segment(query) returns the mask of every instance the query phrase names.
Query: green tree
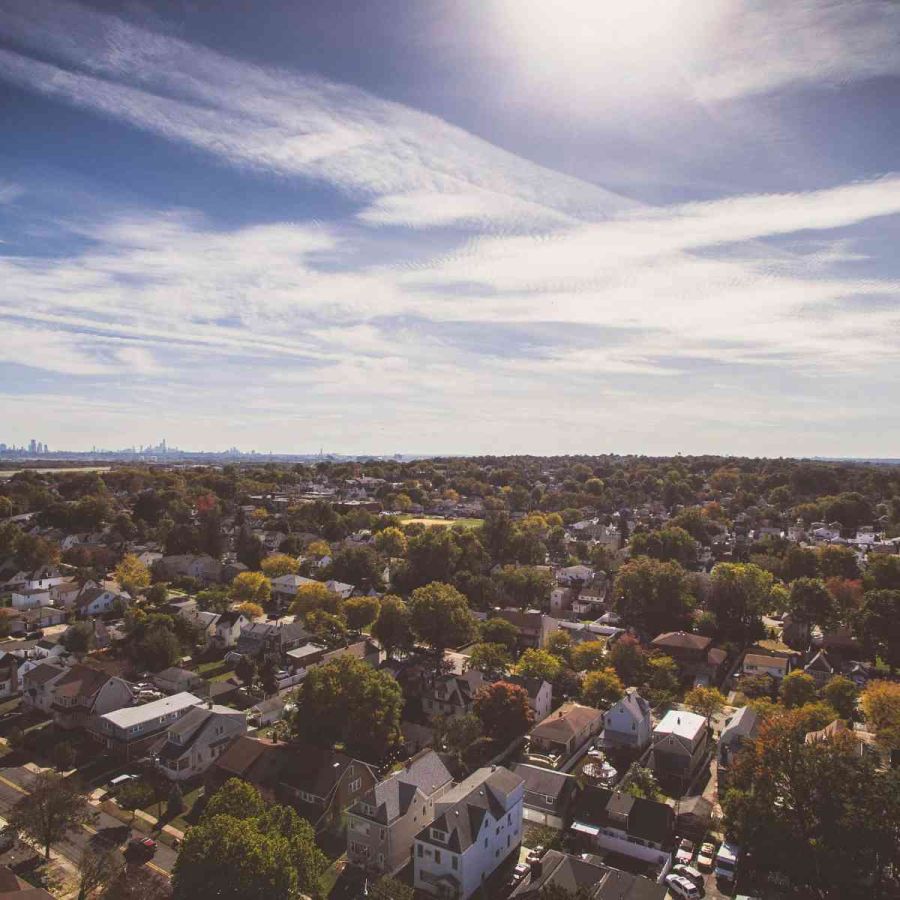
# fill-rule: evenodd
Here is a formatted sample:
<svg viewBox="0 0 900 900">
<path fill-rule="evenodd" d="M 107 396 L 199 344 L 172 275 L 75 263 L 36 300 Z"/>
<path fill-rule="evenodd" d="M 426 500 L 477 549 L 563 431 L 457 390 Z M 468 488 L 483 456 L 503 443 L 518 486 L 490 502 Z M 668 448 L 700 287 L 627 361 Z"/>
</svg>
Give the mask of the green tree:
<svg viewBox="0 0 900 900">
<path fill-rule="evenodd" d="M 67 771 L 73 767 L 77 754 L 75 746 L 69 741 L 64 740 L 54 744 L 52 748 L 51 754 L 54 765 L 58 771 L 63 772 Z"/>
<path fill-rule="evenodd" d="M 553 683 L 559 675 L 563 665 L 560 660 L 545 650 L 530 648 L 521 653 L 516 670 L 517 674 L 527 677 L 537 678 Z"/>
<path fill-rule="evenodd" d="M 261 569 L 264 575 L 270 579 L 277 578 L 289 574 L 296 574 L 300 567 L 297 559 L 286 554 L 280 553 L 276 553 L 264 558 L 261 562 Z"/>
<path fill-rule="evenodd" d="M 534 713 L 531 708 L 527 691 L 521 686 L 502 681 L 498 681 L 481 689 L 475 696 L 474 709 L 475 714 L 480 720 L 487 736 L 504 744 L 528 731 L 534 720 Z"/>
<path fill-rule="evenodd" d="M 609 651 L 609 661 L 619 676 L 626 685 L 634 685 L 640 682 L 646 668 L 646 657 L 640 646 L 639 641 L 630 634 L 624 634 L 612 645 Z"/>
<path fill-rule="evenodd" d="M 515 652 L 521 632 L 513 623 L 499 617 L 495 617 L 486 620 L 479 625 L 480 640 L 485 643 L 503 644 L 510 653 Z"/>
<path fill-rule="evenodd" d="M 87 803 L 87 797 L 79 791 L 73 782 L 61 775 L 50 772 L 42 772 L 35 776 L 30 786 L 30 792 L 22 797 L 14 806 L 10 820 L 12 827 L 30 837 L 44 849 L 45 856 L 49 859 L 51 845 L 61 840 L 70 832 L 91 821 L 94 815 Z"/>
<path fill-rule="evenodd" d="M 624 789 L 625 793 L 635 797 L 651 800 L 661 800 L 663 796 L 653 772 L 649 769 L 635 764 L 630 769 L 626 778 L 627 783 Z"/>
<path fill-rule="evenodd" d="M 677 526 L 671 526 L 659 530 L 646 532 L 637 532 L 632 537 L 630 545 L 631 555 L 635 557 L 643 555 L 664 562 L 676 562 L 686 568 L 695 568 L 697 561 L 697 541 L 684 529 Z"/>
<path fill-rule="evenodd" d="M 415 893 L 413 888 L 398 880 L 389 876 L 384 876 L 371 885 L 368 891 L 368 897 L 372 900 L 414 900 Z"/>
<path fill-rule="evenodd" d="M 371 589 L 380 590 L 383 586 L 382 572 L 384 564 L 373 548 L 366 546 L 349 546 L 341 549 L 334 554 L 328 570 L 330 577 L 342 582 L 353 585 L 362 591 L 367 591 Z"/>
<path fill-rule="evenodd" d="M 212 818 L 222 815 L 237 818 L 254 818 L 263 814 L 266 809 L 266 804 L 255 787 L 244 781 L 235 778 L 229 780 L 212 795 L 204 810 L 204 818 Z"/>
<path fill-rule="evenodd" d="M 710 580 L 708 606 L 715 615 L 720 628 L 725 635 L 738 638 L 746 636 L 751 628 L 759 623 L 762 615 L 767 609 L 773 582 L 773 575 L 752 564 L 734 563 L 720 563 L 713 568 Z"/>
<path fill-rule="evenodd" d="M 388 527 L 379 532 L 375 536 L 375 546 L 378 551 L 388 558 L 404 557 L 407 551 L 407 539 L 402 530 L 395 527 Z"/>
<path fill-rule="evenodd" d="M 816 687 L 814 679 L 810 675 L 798 669 L 787 674 L 782 681 L 780 692 L 782 701 L 787 708 L 795 708 L 813 702 L 816 696 Z"/>
<path fill-rule="evenodd" d="M 337 593 L 329 589 L 324 583 L 318 582 L 300 584 L 290 608 L 291 613 L 304 617 L 315 611 L 323 611 L 334 615 L 342 613 L 344 603 L 342 597 Z"/>
<path fill-rule="evenodd" d="M 512 665 L 512 658 L 504 645 L 498 644 L 478 643 L 471 648 L 467 665 L 471 669 L 482 671 L 488 679 L 496 679 L 507 675 Z"/>
<path fill-rule="evenodd" d="M 115 879 L 124 867 L 124 862 L 120 854 L 112 848 L 93 848 L 89 846 L 83 851 L 79 864 L 79 887 L 78 900 L 86 900 L 96 890 L 103 888 Z"/>
<path fill-rule="evenodd" d="M 548 602 L 552 583 L 552 576 L 547 569 L 530 566 L 515 566 L 509 565 L 504 567 L 494 576 L 499 583 L 506 602 L 510 605 L 524 609 L 529 608 L 542 608 Z"/>
<path fill-rule="evenodd" d="M 470 641 L 476 632 L 476 624 L 464 596 L 451 585 L 438 582 L 434 582 L 426 586 L 414 590 L 409 603 L 410 623 L 414 635 L 438 653 L 442 653 L 445 648 L 460 646 Z"/>
<path fill-rule="evenodd" d="M 170 820 L 184 813 L 185 805 L 183 794 L 180 786 L 178 782 L 174 782 L 168 796 L 167 805 L 167 816 Z"/>
<path fill-rule="evenodd" d="M 345 743 L 349 752 L 357 754 L 365 759 L 379 760 L 398 737 L 403 700 L 402 692 L 396 680 L 389 673 L 374 669 L 360 659 L 348 655 L 341 656 L 311 670 L 304 679 L 296 695 L 296 708 L 293 720 L 294 729 L 309 742 L 330 746 L 339 741 Z"/>
<path fill-rule="evenodd" d="M 614 595 L 617 609 L 625 622 L 655 634 L 676 629 L 685 624 L 693 604 L 686 571 L 676 562 L 663 562 L 647 557 L 638 557 L 631 560 L 620 568 L 615 578 Z"/>
<path fill-rule="evenodd" d="M 853 719 L 856 709 L 856 704 L 859 694 L 857 687 L 850 679 L 838 675 L 831 678 L 820 691 L 821 698 L 835 709 L 840 717 L 847 720 Z"/>
<path fill-rule="evenodd" d="M 873 554 L 869 558 L 863 578 L 864 586 L 867 591 L 880 590 L 900 590 L 900 556 L 884 554 Z"/>
<path fill-rule="evenodd" d="M 372 634 L 378 641 L 389 659 L 399 650 L 406 650 L 412 646 L 412 635 L 409 609 L 402 599 L 394 595 L 386 595 L 382 599 L 378 615 L 372 627 Z"/>
<path fill-rule="evenodd" d="M 802 577 L 793 581 L 790 587 L 790 593 L 788 601 L 788 610 L 795 620 L 802 621 L 827 627 L 835 622 L 837 611 L 834 599 L 820 579 Z"/>
<path fill-rule="evenodd" d="M 900 590 L 879 589 L 867 591 L 863 597 L 861 607 L 854 617 L 855 629 L 868 653 L 872 656 L 876 655 L 881 656 L 892 672 L 900 666 Z"/>
<path fill-rule="evenodd" d="M 674 701 L 680 693 L 679 669 L 676 663 L 670 656 L 663 654 L 655 654 L 646 658 L 646 664 L 644 668 L 646 683 L 642 689 L 643 693 L 653 705 Z"/>
<path fill-rule="evenodd" d="M 608 668 L 601 671 L 591 671 L 585 676 L 582 686 L 582 699 L 586 705 L 599 709 L 606 709 L 621 699 L 625 692 L 625 688 L 614 669 Z"/>
<path fill-rule="evenodd" d="M 116 794 L 116 802 L 122 809 L 131 810 L 133 821 L 136 810 L 146 807 L 153 803 L 155 793 L 149 784 L 139 780 L 127 782 Z"/>
<path fill-rule="evenodd" d="M 594 671 L 605 667 L 607 663 L 606 645 L 604 641 L 586 641 L 572 647 L 569 658 L 572 668 L 577 671 Z"/>
<path fill-rule="evenodd" d="M 859 578 L 859 570 L 855 552 L 849 547 L 833 544 L 829 544 L 818 549 L 818 566 L 821 577 L 826 580 L 833 577 L 851 580 Z"/>
</svg>

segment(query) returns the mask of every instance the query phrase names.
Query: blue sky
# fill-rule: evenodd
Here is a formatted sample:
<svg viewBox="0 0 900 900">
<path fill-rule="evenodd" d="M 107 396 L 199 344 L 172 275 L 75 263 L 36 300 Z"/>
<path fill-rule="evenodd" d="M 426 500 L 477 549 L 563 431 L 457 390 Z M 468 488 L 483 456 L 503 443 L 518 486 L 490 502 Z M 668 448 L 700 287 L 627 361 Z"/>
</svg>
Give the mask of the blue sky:
<svg viewBox="0 0 900 900">
<path fill-rule="evenodd" d="M 608 452 L 889 456 L 900 438 L 900 259 L 900 4 L 878 0 L 703 0 L 443 0 L 152 2 L 0 1 L 0 413 L 0 442 L 46 441 L 53 447 L 125 446 L 166 439 L 190 449 L 240 448 L 288 452 L 559 453 Z"/>
</svg>

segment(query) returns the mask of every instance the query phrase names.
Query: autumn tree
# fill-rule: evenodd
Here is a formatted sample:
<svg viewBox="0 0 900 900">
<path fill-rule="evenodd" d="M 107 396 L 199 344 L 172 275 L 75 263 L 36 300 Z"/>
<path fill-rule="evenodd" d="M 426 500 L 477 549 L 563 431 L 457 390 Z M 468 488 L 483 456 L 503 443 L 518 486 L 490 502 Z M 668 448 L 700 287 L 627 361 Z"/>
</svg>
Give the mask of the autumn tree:
<svg viewBox="0 0 900 900">
<path fill-rule="evenodd" d="M 331 590 L 323 582 L 309 582 L 300 585 L 290 607 L 290 612 L 295 615 L 305 617 L 314 611 L 322 611 L 334 615 L 342 613 L 344 601 L 339 594 Z"/>
<path fill-rule="evenodd" d="M 848 720 L 854 717 L 859 692 L 855 684 L 850 679 L 837 675 L 831 678 L 820 691 L 820 695 L 825 702 L 832 706 L 841 718 Z"/>
<path fill-rule="evenodd" d="M 79 883 L 78 900 L 86 900 L 94 891 L 101 889 L 114 880 L 124 867 L 123 857 L 115 849 L 100 847 L 95 849 L 89 846 L 83 851 L 79 864 Z"/>
<path fill-rule="evenodd" d="M 270 580 L 288 574 L 296 574 L 299 570 L 299 563 L 297 559 L 286 554 L 281 553 L 277 553 L 264 558 L 261 562 L 261 567 L 262 571 Z"/>
<path fill-rule="evenodd" d="M 502 681 L 498 681 L 483 688 L 476 694 L 474 705 L 474 713 L 480 720 L 487 736 L 504 743 L 527 732 L 534 721 L 534 713 L 531 708 L 527 691 L 521 686 Z"/>
<path fill-rule="evenodd" d="M 582 699 L 586 705 L 599 709 L 607 709 L 621 699 L 625 692 L 624 686 L 613 668 L 607 668 L 600 671 L 591 671 L 586 675 L 582 684 Z"/>
<path fill-rule="evenodd" d="M 684 703 L 690 710 L 710 719 L 726 705 L 726 698 L 720 691 L 713 687 L 697 686 L 689 691 L 685 696 Z"/>
<path fill-rule="evenodd" d="M 244 615 L 247 619 L 252 620 L 256 619 L 264 615 L 264 609 L 260 604 L 249 601 L 244 601 L 237 606 L 237 611 Z"/>
<path fill-rule="evenodd" d="M 354 631 L 361 631 L 376 620 L 380 610 L 380 602 L 377 597 L 360 596 L 350 598 L 344 602 L 343 613 L 346 619 L 348 628 Z"/>
<path fill-rule="evenodd" d="M 609 661 L 619 676 L 626 685 L 633 685 L 638 684 L 643 676 L 646 665 L 646 656 L 642 650 L 639 641 L 630 634 L 624 634 L 613 644 L 609 651 Z"/>
<path fill-rule="evenodd" d="M 782 681 L 780 691 L 782 701 L 787 708 L 793 708 L 802 706 L 813 701 L 816 695 L 816 687 L 814 679 L 810 675 L 798 669 L 787 674 Z"/>
<path fill-rule="evenodd" d="M 231 586 L 231 595 L 234 600 L 240 602 L 250 602 L 260 604 L 264 604 L 269 601 L 271 594 L 271 581 L 261 572 L 249 571 L 239 573 L 234 579 Z"/>
<path fill-rule="evenodd" d="M 151 574 L 149 568 L 141 562 L 135 554 L 126 554 L 115 568 L 114 573 L 115 579 L 125 591 L 133 597 L 148 587 L 151 581 Z"/>
<path fill-rule="evenodd" d="M 562 668 L 562 664 L 560 660 L 545 650 L 529 648 L 522 653 L 516 667 L 516 673 L 522 676 L 536 678 L 552 682 L 556 680 Z"/>
<path fill-rule="evenodd" d="M 389 527 L 382 530 L 375 535 L 375 546 L 377 550 L 385 556 L 389 558 L 401 557 L 405 556 L 407 549 L 407 539 L 402 530 L 396 527 Z"/>
<path fill-rule="evenodd" d="M 874 680 L 869 683 L 859 699 L 867 722 L 874 731 L 880 744 L 886 748 L 896 750 L 900 745 L 900 683 L 883 680 Z"/>
<path fill-rule="evenodd" d="M 569 661 L 572 668 L 577 671 L 594 671 L 605 667 L 607 663 L 606 643 L 602 641 L 585 641 L 572 647 L 569 656 Z"/>
</svg>

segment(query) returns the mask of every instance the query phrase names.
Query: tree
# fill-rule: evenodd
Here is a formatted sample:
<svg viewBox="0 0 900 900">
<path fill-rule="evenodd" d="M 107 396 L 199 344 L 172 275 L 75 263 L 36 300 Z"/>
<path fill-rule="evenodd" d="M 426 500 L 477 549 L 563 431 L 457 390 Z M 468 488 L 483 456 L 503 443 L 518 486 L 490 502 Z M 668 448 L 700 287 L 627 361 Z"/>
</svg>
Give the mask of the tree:
<svg viewBox="0 0 900 900">
<path fill-rule="evenodd" d="M 296 574 L 299 570 L 299 562 L 295 558 L 283 553 L 277 553 L 264 558 L 261 562 L 261 567 L 262 571 L 270 580 L 287 574 Z"/>
<path fill-rule="evenodd" d="M 792 581 L 788 602 L 788 611 L 795 620 L 826 627 L 834 623 L 837 611 L 833 598 L 822 581 L 818 579 L 802 577 Z"/>
<path fill-rule="evenodd" d="M 794 708 L 802 706 L 813 701 L 816 696 L 816 687 L 814 679 L 810 675 L 798 669 L 787 674 L 782 681 L 780 692 L 782 700 L 786 708 Z"/>
<path fill-rule="evenodd" d="M 316 846 L 313 826 L 288 807 L 265 804 L 255 789 L 237 789 L 234 778 L 220 790 L 207 807 L 199 823 L 186 833 L 173 873 L 173 900 L 189 900 L 209 896 L 235 900 L 293 900 L 299 893 L 320 896 L 320 880 L 328 862 Z M 213 802 L 224 791 L 226 796 L 218 803 Z M 235 797 L 228 796 L 233 788 Z"/>
<path fill-rule="evenodd" d="M 253 620 L 259 618 L 264 615 L 264 609 L 260 604 L 249 601 L 244 601 L 237 606 L 237 611 L 245 616 L 249 620 Z"/>
<path fill-rule="evenodd" d="M 335 553 L 328 569 L 330 577 L 355 586 L 364 591 L 372 589 L 379 590 L 383 587 L 382 571 L 384 566 L 383 562 L 373 548 L 366 546 L 351 546 L 343 548 Z"/>
<path fill-rule="evenodd" d="M 611 647 L 609 653 L 609 661 L 619 676 L 626 685 L 634 685 L 640 682 L 646 667 L 646 658 L 638 640 L 630 634 L 623 634 Z"/>
<path fill-rule="evenodd" d="M 655 634 L 676 629 L 685 624 L 693 604 L 686 571 L 677 563 L 661 561 L 647 557 L 636 557 L 621 567 L 616 576 L 614 587 L 614 596 L 617 609 L 625 622 Z"/>
<path fill-rule="evenodd" d="M 833 707 L 841 718 L 848 720 L 852 719 L 856 711 L 856 704 L 859 694 L 857 687 L 850 679 L 838 675 L 831 678 L 820 691 L 821 698 Z"/>
<path fill-rule="evenodd" d="M 233 580 L 231 588 L 231 595 L 234 600 L 240 602 L 250 602 L 258 604 L 266 604 L 271 597 L 271 581 L 261 572 L 249 571 L 239 573 Z"/>
<path fill-rule="evenodd" d="M 167 805 L 167 817 L 172 820 L 184 812 L 185 806 L 183 794 L 180 786 L 178 782 L 174 782 L 168 796 Z"/>
<path fill-rule="evenodd" d="M 874 680 L 867 685 L 860 698 L 861 706 L 867 722 L 873 729 L 879 742 L 886 748 L 896 750 L 900 745 L 900 684 L 883 680 Z"/>
<path fill-rule="evenodd" d="M 151 577 L 149 568 L 141 562 L 135 554 L 126 554 L 114 570 L 114 578 L 121 585 L 122 589 L 133 597 L 151 585 Z"/>
<path fill-rule="evenodd" d="M 139 780 L 129 782 L 120 788 L 116 796 L 116 802 L 121 808 L 132 811 L 132 821 L 136 810 L 150 805 L 154 799 L 154 792 L 150 785 Z"/>
<path fill-rule="evenodd" d="M 45 856 L 49 859 L 51 845 L 63 839 L 65 835 L 93 819 L 93 814 L 86 802 L 86 798 L 71 781 L 60 775 L 50 772 L 42 772 L 34 777 L 30 787 L 30 793 L 22 797 L 13 808 L 10 823 L 16 830 L 24 833 L 44 848 Z"/>
<path fill-rule="evenodd" d="M 65 772 L 73 767 L 77 754 L 75 746 L 69 741 L 61 741 L 53 745 L 51 754 L 54 765 L 59 772 Z"/>
<path fill-rule="evenodd" d="M 17 752 L 23 749 L 25 745 L 25 733 L 19 726 L 12 726 L 6 736 L 6 740 L 7 744 L 12 751 Z"/>
<path fill-rule="evenodd" d="M 245 656 L 241 656 L 235 667 L 235 673 L 244 685 L 251 685 L 256 678 L 258 673 L 256 662 L 252 658 Z"/>
<path fill-rule="evenodd" d="M 342 614 L 333 614 L 320 610 L 314 610 L 307 614 L 304 620 L 306 626 L 317 642 L 324 644 L 331 649 L 346 646 L 347 642 L 347 628 L 346 621 Z"/>
<path fill-rule="evenodd" d="M 415 893 L 413 888 L 398 880 L 389 876 L 383 876 L 370 887 L 368 891 L 368 897 L 372 900 L 414 900 Z"/>
<path fill-rule="evenodd" d="M 375 669 L 356 657 L 345 655 L 314 668 L 306 675 L 296 695 L 296 708 L 293 718 L 293 726 L 300 735 L 310 742 L 330 746 L 339 741 L 345 743 L 349 752 L 359 754 L 363 759 L 379 760 L 398 736 L 403 700 L 402 692 L 396 680 L 389 673 Z"/>
<path fill-rule="evenodd" d="M 881 656 L 892 672 L 900 666 L 900 589 L 879 589 L 868 591 L 864 594 L 861 607 L 854 617 L 854 626 L 865 648 L 870 655 Z"/>
<path fill-rule="evenodd" d="M 467 665 L 469 669 L 479 670 L 489 679 L 496 679 L 506 676 L 512 666 L 512 658 L 503 644 L 478 643 L 471 648 Z"/>
<path fill-rule="evenodd" d="M 869 754 L 857 755 L 855 738 L 848 732 L 808 743 L 803 740 L 811 722 L 804 708 L 774 714 L 764 721 L 756 738 L 744 743 L 729 774 L 729 787 L 722 800 L 726 834 L 750 854 L 758 871 L 781 871 L 803 896 L 877 897 L 884 872 L 898 861 L 897 829 L 900 825 L 900 781 L 896 771 L 879 771 Z"/>
<path fill-rule="evenodd" d="M 516 670 L 517 674 L 526 677 L 536 678 L 551 682 L 556 680 L 562 668 L 562 664 L 560 660 L 545 650 L 530 648 L 521 653 Z"/>
<path fill-rule="evenodd" d="M 552 584 L 552 576 L 548 570 L 531 566 L 515 566 L 509 565 L 502 568 L 495 576 L 500 585 L 505 598 L 509 604 L 522 608 L 541 608 L 548 601 Z"/>
<path fill-rule="evenodd" d="M 79 870 L 80 874 L 78 900 L 84 900 L 96 890 L 104 887 L 115 879 L 124 866 L 123 859 L 117 851 L 111 848 L 93 848 L 89 846 L 83 851 L 79 864 Z"/>
<path fill-rule="evenodd" d="M 77 655 L 82 655 L 91 651 L 95 644 L 95 627 L 93 622 L 84 621 L 75 623 L 67 628 L 62 636 L 61 641 L 66 650 Z"/>
<path fill-rule="evenodd" d="M 290 607 L 290 612 L 296 615 L 305 616 L 314 611 L 320 610 L 332 614 L 341 614 L 344 602 L 341 595 L 329 589 L 324 583 L 318 582 L 302 583 L 296 592 L 295 598 Z"/>
<path fill-rule="evenodd" d="M 599 709 L 606 709 L 621 699 L 625 692 L 624 686 L 613 668 L 607 668 L 601 671 L 591 671 L 585 676 L 582 687 L 582 698 L 586 705 Z"/>
<path fill-rule="evenodd" d="M 685 696 L 684 703 L 689 709 L 703 716 L 709 720 L 725 706 L 726 698 L 720 691 L 713 687 L 698 686 L 690 690 Z"/>
<path fill-rule="evenodd" d="M 474 702 L 474 712 L 481 722 L 487 736 L 504 744 L 527 732 L 534 721 L 534 713 L 530 705 L 528 692 L 521 686 L 501 681 L 483 687 L 476 695 Z"/>
<path fill-rule="evenodd" d="M 637 532 L 631 538 L 630 549 L 633 557 L 644 555 L 663 562 L 676 562 L 686 568 L 694 568 L 697 562 L 697 542 L 686 530 L 677 526 L 672 526 L 655 531 Z"/>
<path fill-rule="evenodd" d="M 751 627 L 759 622 L 768 605 L 773 582 L 772 574 L 752 564 L 734 563 L 719 563 L 713 568 L 710 579 L 708 606 L 715 615 L 720 628 L 726 636 L 740 638 L 746 636 Z"/>
<path fill-rule="evenodd" d="M 777 684 L 771 676 L 764 674 L 760 674 L 741 677 L 739 684 L 739 689 L 748 699 L 768 698 L 773 699 L 777 690 Z"/>
<path fill-rule="evenodd" d="M 380 611 L 380 601 L 375 597 L 353 597 L 345 601 L 343 610 L 349 628 L 354 631 L 361 631 L 375 621 Z"/>
<path fill-rule="evenodd" d="M 517 626 L 505 619 L 495 617 L 486 620 L 480 624 L 479 629 L 481 641 L 487 643 L 504 645 L 510 653 L 515 652 L 520 635 L 520 631 Z"/>
<path fill-rule="evenodd" d="M 403 557 L 406 555 L 408 545 L 407 539 L 402 530 L 396 527 L 388 527 L 379 532 L 375 536 L 375 546 L 378 551 L 388 558 Z"/>
<path fill-rule="evenodd" d="M 569 655 L 570 665 L 577 671 L 594 671 L 605 667 L 607 660 L 606 645 L 604 641 L 586 641 L 572 647 Z"/>
<path fill-rule="evenodd" d="M 659 800 L 663 796 L 653 772 L 649 769 L 635 764 L 631 768 L 626 777 L 627 784 L 624 789 L 625 793 L 635 797 L 651 800 Z"/>
<path fill-rule="evenodd" d="M 476 626 L 465 597 L 451 585 L 438 582 L 434 582 L 426 586 L 414 590 L 409 603 L 410 623 L 413 633 L 419 640 L 428 645 L 440 655 L 446 647 L 456 647 L 469 642 L 475 634 Z"/>
<path fill-rule="evenodd" d="M 900 556 L 884 554 L 872 554 L 869 558 L 863 578 L 864 585 L 867 591 L 878 590 L 900 590 Z"/>
<path fill-rule="evenodd" d="M 676 662 L 669 655 L 657 653 L 646 658 L 645 670 L 646 682 L 642 689 L 647 699 L 654 705 L 675 701 L 680 692 L 679 670 Z"/>
<path fill-rule="evenodd" d="M 388 658 L 392 657 L 396 651 L 408 649 L 412 644 L 412 637 L 409 608 L 402 599 L 394 595 L 385 595 L 382 599 L 378 615 L 372 627 L 372 634 L 378 641 L 384 650 Z"/>
<path fill-rule="evenodd" d="M 833 577 L 850 580 L 859 578 L 859 569 L 854 551 L 849 547 L 833 544 L 828 544 L 818 549 L 818 566 L 821 577 L 826 580 Z"/>
<path fill-rule="evenodd" d="M 434 736 L 434 746 L 445 751 L 453 756 L 461 767 L 469 761 L 472 748 L 483 738 L 484 730 L 481 721 L 473 712 L 460 715 L 449 717 L 437 716 L 432 723 L 432 728 Z"/>
</svg>

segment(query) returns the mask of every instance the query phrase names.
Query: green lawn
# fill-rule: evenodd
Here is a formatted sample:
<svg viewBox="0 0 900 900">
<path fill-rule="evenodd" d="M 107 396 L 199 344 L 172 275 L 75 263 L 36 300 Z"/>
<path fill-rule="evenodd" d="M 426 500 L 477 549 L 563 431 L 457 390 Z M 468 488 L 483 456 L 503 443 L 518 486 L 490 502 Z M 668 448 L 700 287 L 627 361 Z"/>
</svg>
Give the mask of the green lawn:
<svg viewBox="0 0 900 900">
<path fill-rule="evenodd" d="M 456 518 L 456 519 L 422 516 L 410 514 L 403 514 L 398 517 L 403 524 L 422 524 L 428 526 L 442 526 L 451 527 L 455 525 L 459 525 L 469 529 L 478 527 L 482 525 L 485 520 L 478 518 Z"/>
</svg>

